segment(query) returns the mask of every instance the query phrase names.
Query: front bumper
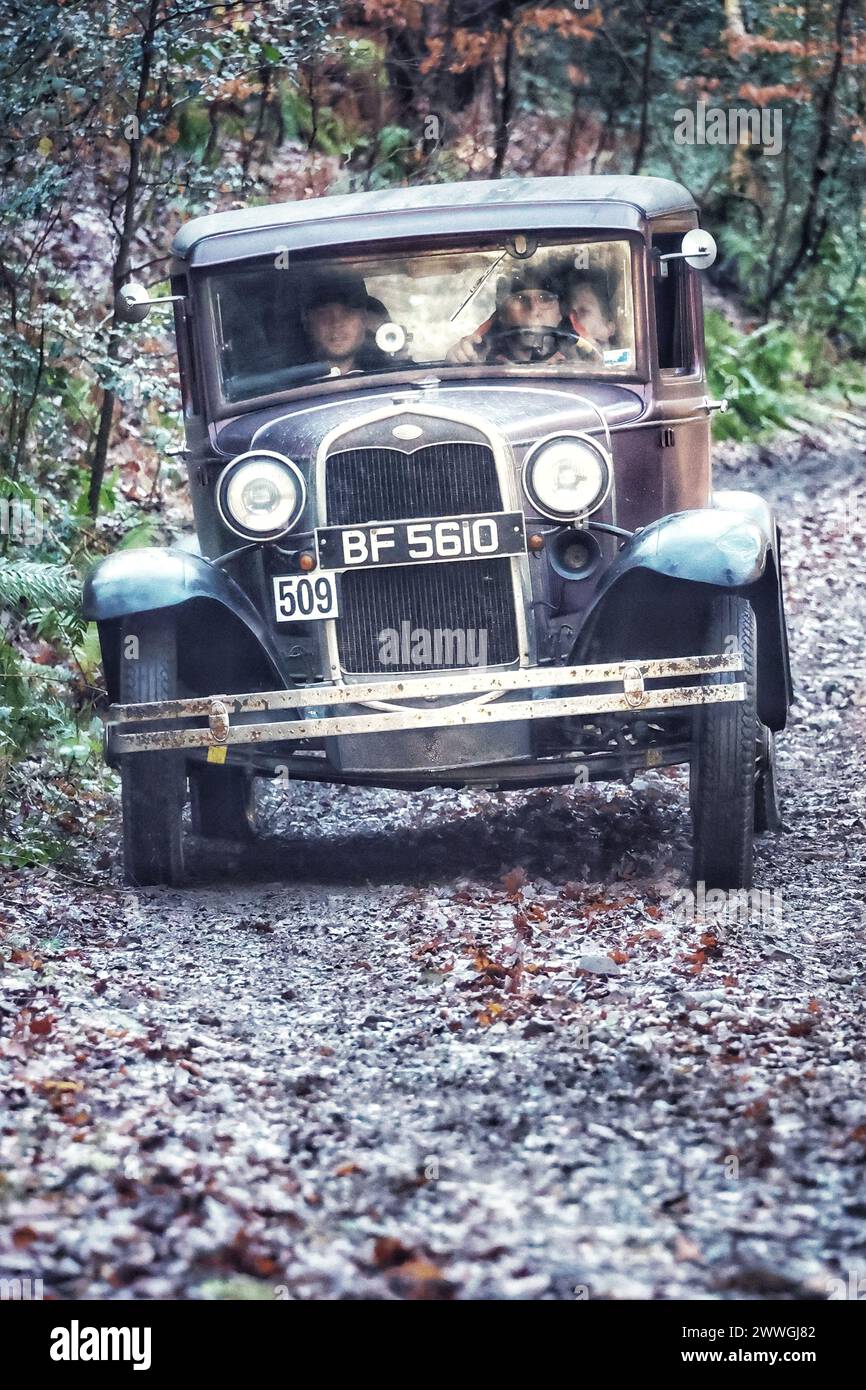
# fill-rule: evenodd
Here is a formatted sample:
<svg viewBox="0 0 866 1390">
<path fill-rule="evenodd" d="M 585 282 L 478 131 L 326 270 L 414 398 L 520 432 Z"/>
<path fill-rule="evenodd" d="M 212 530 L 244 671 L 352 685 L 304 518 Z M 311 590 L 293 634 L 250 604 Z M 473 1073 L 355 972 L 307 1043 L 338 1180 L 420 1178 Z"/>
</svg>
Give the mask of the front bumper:
<svg viewBox="0 0 866 1390">
<path fill-rule="evenodd" d="M 706 684 L 705 677 L 742 672 L 741 656 L 733 654 L 618 662 L 570 667 L 525 668 L 503 671 L 480 669 L 427 677 L 406 677 L 360 684 L 325 684 L 244 695 L 227 695 L 110 707 L 107 717 L 107 749 L 110 756 L 155 750 L 220 749 L 230 746 L 303 741 L 336 736 L 604 714 L 668 712 L 697 706 L 745 700 L 744 683 Z M 469 698 L 451 705 L 419 708 L 415 701 L 465 695 Z M 564 688 L 576 690 L 611 684 L 619 688 L 600 693 L 551 694 Z M 369 714 L 339 714 L 339 706 L 371 705 Z M 646 681 L 667 681 L 689 676 L 693 683 L 647 687 Z M 275 711 L 309 712 L 306 717 L 267 718 Z M 524 690 L 531 698 L 496 702 L 503 695 Z"/>
</svg>

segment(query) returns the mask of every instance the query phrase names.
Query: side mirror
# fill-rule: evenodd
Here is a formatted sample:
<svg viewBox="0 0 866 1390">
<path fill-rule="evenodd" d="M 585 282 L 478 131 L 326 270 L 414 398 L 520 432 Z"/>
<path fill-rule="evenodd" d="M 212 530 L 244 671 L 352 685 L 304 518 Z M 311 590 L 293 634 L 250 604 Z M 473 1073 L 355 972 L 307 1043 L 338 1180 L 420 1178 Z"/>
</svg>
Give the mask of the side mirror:
<svg viewBox="0 0 866 1390">
<path fill-rule="evenodd" d="M 118 291 L 115 302 L 115 313 L 117 318 L 124 322 L 135 323 L 143 321 L 148 314 L 151 306 L 150 297 L 146 288 L 137 282 L 128 282 Z"/>
<path fill-rule="evenodd" d="M 667 262 L 674 259 L 683 259 L 694 269 L 705 270 L 715 262 L 718 252 L 717 245 L 712 234 L 702 228 L 692 228 L 684 234 L 680 252 L 665 254 L 660 257 L 660 272 L 662 276 L 667 276 Z"/>
<path fill-rule="evenodd" d="M 712 235 L 708 232 L 699 228 L 695 228 L 688 231 L 683 238 L 681 253 L 688 264 L 694 269 L 703 270 L 712 266 L 717 257 L 717 245 Z"/>
<path fill-rule="evenodd" d="M 182 301 L 184 297 L 179 295 L 171 295 L 152 298 L 145 287 L 138 282 L 130 281 L 118 291 L 115 301 L 115 315 L 121 322 L 136 323 L 143 321 L 147 316 L 152 306 Z"/>
</svg>

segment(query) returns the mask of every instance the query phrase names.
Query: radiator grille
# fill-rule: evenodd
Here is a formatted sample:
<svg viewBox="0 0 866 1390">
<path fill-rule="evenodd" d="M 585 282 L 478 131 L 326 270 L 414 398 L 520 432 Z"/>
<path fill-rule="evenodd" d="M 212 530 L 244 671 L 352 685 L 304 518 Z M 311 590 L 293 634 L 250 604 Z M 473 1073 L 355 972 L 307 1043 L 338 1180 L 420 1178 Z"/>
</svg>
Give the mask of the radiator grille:
<svg viewBox="0 0 866 1390">
<path fill-rule="evenodd" d="M 504 665 L 519 659 L 510 563 L 506 557 L 448 563 L 399 566 L 341 574 L 338 578 L 340 610 L 337 629 L 341 666 L 349 674 L 457 669 L 466 665 Z M 384 447 L 338 452 L 326 460 L 326 496 L 328 525 L 502 511 L 502 501 L 493 453 L 487 446 L 463 442 L 427 446 L 410 454 Z M 419 629 L 426 634 L 427 650 L 411 634 Z"/>
<path fill-rule="evenodd" d="M 341 617 L 338 621 L 341 662 L 345 671 L 358 674 L 376 671 L 444 670 L 464 666 L 508 664 L 517 658 L 509 559 L 502 559 L 391 567 L 376 571 L 358 571 L 341 576 Z M 426 634 L 427 652 L 422 640 L 413 642 L 412 633 L 419 629 Z M 382 638 L 385 633 L 396 633 L 396 638 Z"/>
<path fill-rule="evenodd" d="M 328 523 L 333 525 L 417 517 L 431 517 L 477 513 L 502 509 L 493 451 L 484 445 L 455 442 L 424 447 L 411 454 L 387 448 L 375 448 L 347 451 L 329 456 L 327 463 L 326 499 Z"/>
</svg>

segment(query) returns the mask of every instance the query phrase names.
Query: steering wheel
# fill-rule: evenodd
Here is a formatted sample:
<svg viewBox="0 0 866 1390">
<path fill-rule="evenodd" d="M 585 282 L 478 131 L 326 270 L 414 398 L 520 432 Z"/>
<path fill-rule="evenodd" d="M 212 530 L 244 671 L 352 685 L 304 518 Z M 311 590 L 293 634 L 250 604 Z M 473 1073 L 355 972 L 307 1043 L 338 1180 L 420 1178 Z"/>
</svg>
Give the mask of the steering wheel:
<svg viewBox="0 0 866 1390">
<path fill-rule="evenodd" d="M 574 344 L 581 353 L 603 362 L 602 352 L 586 339 L 570 330 L 547 326 L 526 328 L 515 327 L 490 333 L 488 340 L 492 345 L 501 340 L 508 339 L 518 335 L 539 339 L 539 346 L 532 348 L 533 360 L 546 361 L 557 351 L 558 345 L 556 340 L 546 353 L 542 351 L 544 337 L 562 339 Z"/>
</svg>

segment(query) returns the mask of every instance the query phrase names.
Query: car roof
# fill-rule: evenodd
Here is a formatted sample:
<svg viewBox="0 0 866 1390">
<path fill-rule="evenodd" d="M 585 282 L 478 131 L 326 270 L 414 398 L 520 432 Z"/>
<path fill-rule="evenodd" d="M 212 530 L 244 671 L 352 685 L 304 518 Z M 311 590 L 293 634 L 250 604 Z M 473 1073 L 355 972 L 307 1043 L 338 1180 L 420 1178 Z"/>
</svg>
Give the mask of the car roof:
<svg viewBox="0 0 866 1390">
<path fill-rule="evenodd" d="M 520 178 L 400 187 L 258 206 L 202 216 L 185 223 L 174 237 L 173 255 L 198 264 L 248 258 L 300 246 L 331 245 L 352 241 L 388 239 L 425 232 L 478 231 L 575 225 L 575 205 L 582 205 L 578 225 L 597 228 L 639 228 L 645 220 L 672 213 L 697 213 L 693 197 L 683 185 L 660 177 L 625 175 L 588 175 L 568 177 Z"/>
</svg>

